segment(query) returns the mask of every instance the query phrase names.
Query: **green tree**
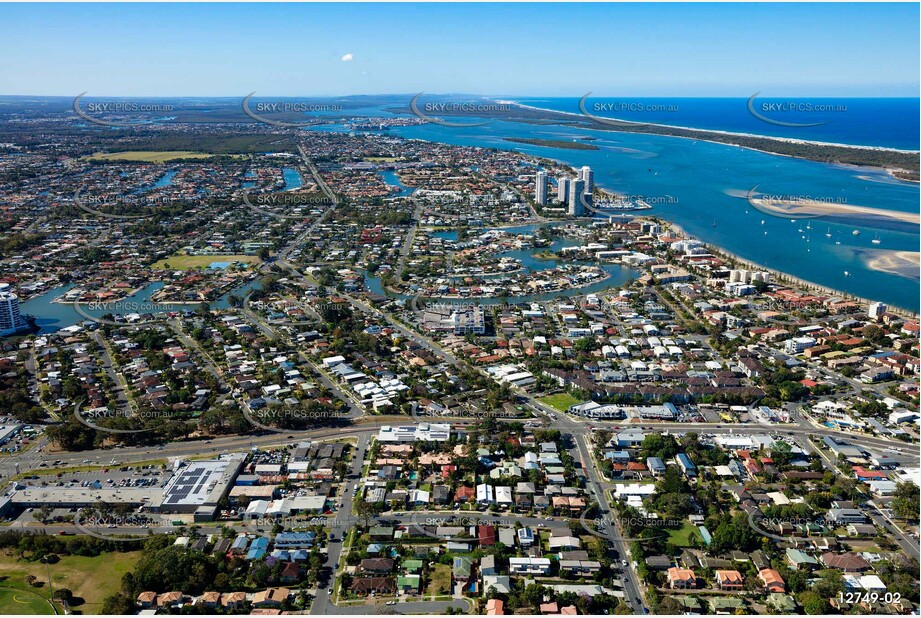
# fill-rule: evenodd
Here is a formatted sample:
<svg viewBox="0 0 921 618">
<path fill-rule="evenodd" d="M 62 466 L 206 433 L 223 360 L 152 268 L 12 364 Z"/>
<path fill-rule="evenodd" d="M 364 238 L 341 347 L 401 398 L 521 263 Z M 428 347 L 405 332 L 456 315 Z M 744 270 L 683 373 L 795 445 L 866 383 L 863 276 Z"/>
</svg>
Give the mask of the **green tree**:
<svg viewBox="0 0 921 618">
<path fill-rule="evenodd" d="M 910 481 L 897 483 L 891 506 L 894 515 L 899 518 L 904 519 L 912 523 L 918 523 L 921 510 L 921 493 L 918 486 Z"/>
</svg>

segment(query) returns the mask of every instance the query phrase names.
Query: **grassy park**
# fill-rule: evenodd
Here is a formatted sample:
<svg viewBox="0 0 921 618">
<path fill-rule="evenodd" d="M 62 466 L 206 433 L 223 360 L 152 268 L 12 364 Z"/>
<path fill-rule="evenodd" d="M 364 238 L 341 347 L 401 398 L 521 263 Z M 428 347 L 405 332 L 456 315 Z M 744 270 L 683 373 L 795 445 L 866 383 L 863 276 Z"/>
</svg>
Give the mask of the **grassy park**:
<svg viewBox="0 0 921 618">
<path fill-rule="evenodd" d="M 0 554 L 0 615 L 33 614 L 54 614 L 47 601 L 52 593 L 48 583 L 48 574 L 50 573 L 54 590 L 66 588 L 72 591 L 74 600 L 72 606 L 74 610 L 84 614 L 100 614 L 105 598 L 119 591 L 122 576 L 132 569 L 141 555 L 140 551 L 125 552 L 107 552 L 95 557 L 83 556 L 61 556 L 58 562 L 48 565 L 41 562 L 21 559 L 11 553 Z M 30 575 L 36 579 L 31 586 L 27 580 Z M 58 604 L 58 612 L 63 614 L 63 608 Z"/>
</svg>

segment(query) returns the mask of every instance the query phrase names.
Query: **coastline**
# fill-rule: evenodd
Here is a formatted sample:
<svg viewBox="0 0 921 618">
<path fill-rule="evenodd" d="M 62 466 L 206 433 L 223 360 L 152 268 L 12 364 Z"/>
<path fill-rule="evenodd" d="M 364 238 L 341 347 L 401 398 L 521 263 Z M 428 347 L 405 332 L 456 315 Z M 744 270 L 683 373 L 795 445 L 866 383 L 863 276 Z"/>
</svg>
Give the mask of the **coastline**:
<svg viewBox="0 0 921 618">
<path fill-rule="evenodd" d="M 853 298 L 861 302 L 870 303 L 878 301 L 838 290 L 829 286 L 802 279 L 778 269 L 764 266 L 730 252 L 710 242 L 702 241 L 717 254 L 754 268 L 775 274 L 778 278 L 806 288 L 810 288 L 828 294 L 843 297 Z M 646 214 L 642 211 L 638 213 L 625 212 L 621 213 L 606 212 L 602 215 L 606 217 L 617 216 L 632 216 L 658 218 L 688 238 L 696 238 L 678 225 L 662 216 L 652 213 Z M 522 152 L 516 148 L 511 148 L 524 157 L 530 157 L 547 160 L 559 165 L 567 167 L 575 172 L 576 168 L 570 164 L 548 155 L 534 155 Z M 919 311 L 895 305 L 889 305 L 895 313 L 916 318 L 919 314 Z M 568 222 L 574 222 L 570 219 L 547 219 L 537 225 L 564 225 Z M 853 168 L 862 168 L 883 169 L 878 167 L 868 166 L 861 166 L 835 163 L 831 165 Z M 430 143 L 438 143 L 435 139 L 411 138 Z M 765 153 L 793 158 L 800 158 L 778 153 L 767 152 Z M 736 195 L 743 199 L 747 199 L 747 193 Z M 899 179 L 895 179 L 896 182 L 911 182 Z M 874 269 L 883 272 L 891 272 L 884 269 Z M 517 227 L 517 225 L 507 225 L 502 227 Z M 592 217 L 584 221 L 596 220 Z M 604 189 L 611 194 L 611 189 Z M 724 142 L 714 142 L 726 145 Z"/>
<path fill-rule="evenodd" d="M 737 255 L 712 243 L 701 240 L 710 250 L 715 255 L 732 260 L 743 266 L 756 270 L 768 272 L 779 282 L 784 282 L 807 291 L 811 290 L 834 296 L 850 299 L 868 305 L 877 301 L 841 291 L 827 286 L 803 279 L 775 268 L 767 267 Z M 918 312 L 903 307 L 887 304 L 888 309 L 904 318 L 918 318 Z M 691 239 L 700 240 L 685 230 L 678 224 L 662 219 L 665 223 L 681 236 Z"/>
<path fill-rule="evenodd" d="M 647 122 L 642 123 L 614 118 L 608 119 L 636 127 L 651 126 L 670 129 L 701 132 L 733 137 L 740 137 L 772 140 L 785 143 L 860 149 L 870 151 L 889 152 L 903 154 L 920 154 L 921 150 L 909 150 L 886 147 L 859 145 L 845 143 L 829 142 L 782 137 L 750 133 L 735 132 L 715 129 L 711 129 Z M 497 103 L 511 104 L 526 109 L 536 111 L 560 114 L 583 120 L 591 120 L 591 118 L 582 114 L 532 106 L 511 100 L 497 100 Z M 724 144 L 726 142 L 714 142 Z M 710 141 L 704 139 L 700 141 Z M 753 150 L 759 149 L 749 148 Z"/>
<path fill-rule="evenodd" d="M 902 178 L 899 173 L 914 174 L 915 170 L 900 167 L 896 162 L 881 163 L 827 160 L 820 157 L 810 157 L 799 153 L 793 154 L 779 150 L 784 146 L 799 146 L 823 149 L 841 149 L 867 153 L 878 153 L 882 155 L 905 156 L 921 154 L 921 150 L 907 150 L 885 147 L 858 145 L 783 137 L 709 129 L 702 129 L 655 123 L 641 123 L 619 120 L 625 127 L 581 127 L 586 130 L 597 130 L 684 139 L 740 148 L 755 152 L 848 168 L 859 168 L 883 171 L 890 180 L 916 185 L 921 184 L 921 178 Z M 566 112 L 522 104 L 515 101 L 505 100 L 505 103 L 517 106 L 524 110 L 555 114 L 571 117 L 575 120 L 593 121 L 586 115 L 570 112 Z M 778 149 L 769 149 L 750 144 L 738 143 L 732 140 L 757 140 L 778 145 Z M 642 127 L 654 127 L 662 131 L 643 130 Z M 668 131 L 690 133 L 686 134 L 671 133 Z"/>
</svg>

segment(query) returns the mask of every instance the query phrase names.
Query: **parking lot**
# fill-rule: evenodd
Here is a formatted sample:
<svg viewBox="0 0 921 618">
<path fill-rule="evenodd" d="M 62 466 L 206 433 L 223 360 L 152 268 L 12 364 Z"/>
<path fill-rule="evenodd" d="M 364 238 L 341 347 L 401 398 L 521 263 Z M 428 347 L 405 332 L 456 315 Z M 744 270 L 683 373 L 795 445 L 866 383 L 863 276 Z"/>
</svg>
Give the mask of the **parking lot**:
<svg viewBox="0 0 921 618">
<path fill-rule="evenodd" d="M 60 472 L 55 475 L 32 475 L 21 480 L 20 484 L 32 487 L 92 487 L 106 489 L 134 487 L 164 487 L 173 474 L 159 466 L 147 465 L 149 466 L 130 466 L 106 468 L 99 470 L 76 472 Z M 55 467 L 53 463 L 47 467 Z"/>
</svg>

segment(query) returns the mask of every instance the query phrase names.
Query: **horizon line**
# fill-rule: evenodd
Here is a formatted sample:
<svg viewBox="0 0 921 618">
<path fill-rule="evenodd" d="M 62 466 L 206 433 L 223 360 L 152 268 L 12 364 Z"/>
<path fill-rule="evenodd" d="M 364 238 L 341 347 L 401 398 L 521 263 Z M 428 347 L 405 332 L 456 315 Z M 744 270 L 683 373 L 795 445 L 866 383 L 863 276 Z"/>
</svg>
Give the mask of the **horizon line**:
<svg viewBox="0 0 921 618">
<path fill-rule="evenodd" d="M 253 94 L 253 98 L 340 98 L 402 96 L 413 97 L 421 94 L 425 96 L 463 96 L 489 98 L 494 99 L 540 97 L 551 99 L 572 98 L 581 98 L 585 93 L 570 95 L 522 94 L 493 94 L 450 92 L 423 92 L 358 93 L 346 94 L 301 94 L 261 95 L 257 93 Z M 98 98 L 145 99 L 185 98 L 190 99 L 244 99 L 248 94 L 228 95 L 182 94 L 157 95 L 91 94 L 87 91 L 81 98 L 88 99 Z M 655 94 L 607 94 L 591 92 L 592 98 L 614 97 L 635 98 L 674 98 L 697 99 L 747 99 L 752 95 L 677 95 Z M 859 95 L 786 95 L 782 94 L 762 95 L 761 98 L 769 99 L 782 98 L 875 99 L 909 99 L 921 101 L 921 92 L 919 95 L 887 96 Z M 74 99 L 81 94 L 0 94 L 0 99 L 17 97 Z"/>
</svg>

